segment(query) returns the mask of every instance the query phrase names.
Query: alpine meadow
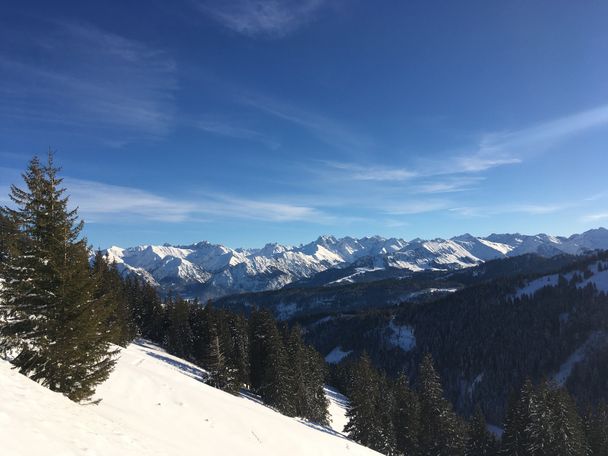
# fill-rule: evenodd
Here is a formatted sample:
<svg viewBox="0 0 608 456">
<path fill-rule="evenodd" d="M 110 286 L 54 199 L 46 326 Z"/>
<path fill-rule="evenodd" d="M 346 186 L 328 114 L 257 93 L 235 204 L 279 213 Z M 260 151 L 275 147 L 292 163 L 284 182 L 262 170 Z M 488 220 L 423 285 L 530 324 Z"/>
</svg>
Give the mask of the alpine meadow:
<svg viewBox="0 0 608 456">
<path fill-rule="evenodd" d="M 608 233 L 607 146 L 608 142 L 608 4 L 596 2 L 497 0 L 370 2 L 359 0 L 181 0 L 174 2 L 88 2 L 27 0 L 6 5 L 0 18 L 0 454 L 10 456 L 68 455 L 167 456 L 234 455 L 539 456 L 608 456 Z"/>
</svg>

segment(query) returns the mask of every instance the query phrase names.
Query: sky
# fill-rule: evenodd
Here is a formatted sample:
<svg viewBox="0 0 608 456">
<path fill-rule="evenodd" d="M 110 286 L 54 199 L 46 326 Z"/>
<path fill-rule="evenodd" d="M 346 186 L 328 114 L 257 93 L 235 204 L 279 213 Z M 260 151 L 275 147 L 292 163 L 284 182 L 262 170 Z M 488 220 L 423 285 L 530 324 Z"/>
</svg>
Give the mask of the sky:
<svg viewBox="0 0 608 456">
<path fill-rule="evenodd" d="M 322 235 L 445 238 L 461 234 L 486 235 L 495 232 L 570 234 L 608 224 L 608 26 L 608 2 L 552 0 L 471 1 L 399 0 L 173 0 L 82 2 L 82 1 L 7 1 L 0 14 L 0 200 L 6 205 L 10 183 L 21 184 L 20 175 L 32 157 L 54 150 L 72 202 L 86 223 L 85 234 L 94 248 L 155 243 L 187 244 L 203 240 L 235 247 L 258 247 L 270 242 L 298 245 Z"/>
</svg>

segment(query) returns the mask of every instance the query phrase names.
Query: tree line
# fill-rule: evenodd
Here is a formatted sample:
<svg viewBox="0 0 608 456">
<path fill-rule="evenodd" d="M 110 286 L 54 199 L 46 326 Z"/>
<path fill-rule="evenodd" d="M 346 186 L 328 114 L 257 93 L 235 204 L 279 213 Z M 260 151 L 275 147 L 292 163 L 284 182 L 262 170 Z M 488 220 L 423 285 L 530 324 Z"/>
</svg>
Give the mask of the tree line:
<svg viewBox="0 0 608 456">
<path fill-rule="evenodd" d="M 196 300 L 190 301 L 170 296 L 164 302 L 160 299 L 151 285 L 133 278 L 127 278 L 124 287 L 126 299 L 136 318 L 135 331 L 137 335 L 159 343 L 170 353 L 190 361 L 206 369 L 209 374 L 208 384 L 234 394 L 245 388 L 260 396 L 263 401 L 281 413 L 290 416 L 297 416 L 322 424 L 328 424 L 328 403 L 324 393 L 326 370 L 325 362 L 318 352 L 304 343 L 299 326 L 278 325 L 271 313 L 263 310 L 254 310 L 247 320 L 243 315 L 214 307 L 210 301 L 204 307 Z"/>
<path fill-rule="evenodd" d="M 334 381 L 349 396 L 351 403 L 348 413 L 349 421 L 345 430 L 352 439 L 387 455 L 432 456 L 608 456 L 608 407 L 605 403 L 589 408 L 581 414 L 567 390 L 543 381 L 536 386 L 528 379 L 518 393 L 512 396 L 501 440 L 488 430 L 482 407 L 478 405 L 468 421 L 457 415 L 449 401 L 445 399 L 440 377 L 433 364 L 432 357 L 427 354 L 419 365 L 416 383 L 412 385 L 404 372 L 394 380 L 374 367 L 369 357 L 365 353 L 356 361 L 340 366 L 333 376 Z"/>
<path fill-rule="evenodd" d="M 77 402 L 92 398 L 97 385 L 106 380 L 114 367 L 119 349 L 140 336 L 161 344 L 169 352 L 200 365 L 209 372 L 208 384 L 236 394 L 245 386 L 261 396 L 263 401 L 283 414 L 301 417 L 324 424 L 328 422 L 327 401 L 324 394 L 325 363 L 319 354 L 303 342 L 300 328 L 279 327 L 270 313 L 255 311 L 247 321 L 243 316 L 173 296 L 162 300 L 153 286 L 133 276 L 123 277 L 118 268 L 98 251 L 92 257 L 76 209 L 72 209 L 52 153 L 48 154 L 47 163 L 43 163 L 36 157 L 32 159 L 23 175 L 25 187 L 11 186 L 10 197 L 13 205 L 0 207 L 0 349 L 21 373 Z"/>
</svg>

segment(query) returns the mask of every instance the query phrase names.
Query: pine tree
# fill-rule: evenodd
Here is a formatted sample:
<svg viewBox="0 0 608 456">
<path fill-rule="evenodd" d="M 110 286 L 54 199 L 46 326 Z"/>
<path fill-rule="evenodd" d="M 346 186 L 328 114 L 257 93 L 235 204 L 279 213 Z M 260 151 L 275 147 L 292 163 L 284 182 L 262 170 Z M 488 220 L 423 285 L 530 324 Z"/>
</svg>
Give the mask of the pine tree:
<svg viewBox="0 0 608 456">
<path fill-rule="evenodd" d="M 584 456 L 588 454 L 589 450 L 584 430 L 583 422 L 571 397 L 565 389 L 560 388 L 553 390 L 547 390 L 546 404 L 550 411 L 549 420 L 551 436 L 548 453 L 555 456 Z"/>
<path fill-rule="evenodd" d="M 135 338 L 134 327 L 122 279 L 117 269 L 115 264 L 109 264 L 107 258 L 98 250 L 94 256 L 92 268 L 93 273 L 96 283 L 96 288 L 94 294 L 95 298 L 104 302 L 103 306 L 111 309 L 108 327 L 111 342 L 124 347 Z"/>
<path fill-rule="evenodd" d="M 178 297 L 177 299 L 169 298 L 166 307 L 166 312 L 168 325 L 165 338 L 165 346 L 168 352 L 182 358 L 189 359 L 192 352 L 193 337 L 189 321 L 190 307 L 188 302 Z"/>
<path fill-rule="evenodd" d="M 231 345 L 227 355 L 229 364 L 234 371 L 233 378 L 234 376 L 235 393 L 244 385 L 249 384 L 249 342 L 248 337 L 247 322 L 243 316 L 231 313 L 227 317 L 227 324 L 230 336 L 230 341 Z"/>
<path fill-rule="evenodd" d="M 595 410 L 589 409 L 585 417 L 585 429 L 591 456 L 608 456 L 608 406 L 606 403 L 601 403 Z"/>
<path fill-rule="evenodd" d="M 83 223 L 78 221 L 77 211 L 68 209 L 68 198 L 58 176 L 59 169 L 53 165 L 53 155 L 49 153 L 47 165 L 42 165 L 37 157 L 32 160 L 23 176 L 27 189 L 21 189 L 13 185 L 10 196 L 16 208 L 3 207 L 3 217 L 14 230 L 7 242 L 9 249 L 0 271 L 3 282 L 0 298 L 3 324 L 1 332 L 3 348 L 16 353 L 13 362 L 21 372 L 55 391 L 61 392 L 76 401 L 87 399 L 94 393 L 95 386 L 107 378 L 115 363 L 108 330 L 109 310 L 103 305 L 104 299 L 95 295 L 96 282 L 90 271 L 86 240 L 80 236 Z"/>
<path fill-rule="evenodd" d="M 296 415 L 314 422 L 322 424 L 328 424 L 328 402 L 324 393 L 324 381 L 325 375 L 324 362 L 318 353 L 311 347 L 306 346 L 303 341 L 300 327 L 296 325 L 288 333 L 286 344 L 290 374 L 289 380 L 291 384 L 292 397 Z"/>
<path fill-rule="evenodd" d="M 431 356 L 427 354 L 424 358 L 420 367 L 418 391 L 420 402 L 420 447 L 421 455 L 428 456 L 450 456 L 464 454 L 464 442 L 463 427 L 448 401 L 443 396 L 443 390 L 439 376 L 435 370 Z"/>
<path fill-rule="evenodd" d="M 287 355 L 282 338 L 279 332 L 275 321 L 270 313 L 266 311 L 254 311 L 250 318 L 250 363 L 252 388 L 260 395 L 265 403 L 276 408 L 279 412 L 289 416 L 294 416 L 296 412 L 293 403 Z"/>
<path fill-rule="evenodd" d="M 502 437 L 500 454 L 503 456 L 523 456 L 525 451 L 524 446 L 524 435 L 523 431 L 524 425 L 520 401 L 518 397 L 513 393 L 509 399 L 509 404 L 507 410 L 507 414 L 504 425 L 504 431 Z"/>
<path fill-rule="evenodd" d="M 382 417 L 378 412 L 380 393 L 380 382 L 379 375 L 374 368 L 368 355 L 364 352 L 352 371 L 354 375 L 349 393 L 350 406 L 346 414 L 349 420 L 344 431 L 355 441 L 365 446 L 380 451 L 385 447 Z"/>
<path fill-rule="evenodd" d="M 393 419 L 395 435 L 395 446 L 398 454 L 411 456 L 415 456 L 419 454 L 419 443 L 418 443 L 420 427 L 420 404 L 416 393 L 410 388 L 408 378 L 403 372 L 397 379 L 394 386 L 394 402 Z"/>
<path fill-rule="evenodd" d="M 488 431 L 485 417 L 479 405 L 476 408 L 470 424 L 465 453 L 468 456 L 493 456 L 497 454 L 497 443 L 493 435 Z"/>
<path fill-rule="evenodd" d="M 209 383 L 210 385 L 220 389 L 226 389 L 229 383 L 229 375 L 228 368 L 226 364 L 226 360 L 221 346 L 219 337 L 216 333 L 211 339 L 207 365 L 210 375 L 210 379 Z"/>
</svg>

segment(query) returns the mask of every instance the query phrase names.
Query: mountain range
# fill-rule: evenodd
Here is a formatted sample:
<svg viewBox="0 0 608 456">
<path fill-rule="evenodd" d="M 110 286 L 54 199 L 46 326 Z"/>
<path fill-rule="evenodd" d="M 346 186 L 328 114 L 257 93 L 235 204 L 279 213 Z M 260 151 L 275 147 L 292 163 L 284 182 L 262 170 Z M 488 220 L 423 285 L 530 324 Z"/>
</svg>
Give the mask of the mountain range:
<svg viewBox="0 0 608 456">
<path fill-rule="evenodd" d="M 235 249 L 204 241 L 189 245 L 143 245 L 127 248 L 113 246 L 105 251 L 109 259 L 115 262 L 122 274 L 134 274 L 157 286 L 164 292 L 173 291 L 188 297 L 197 297 L 204 300 L 244 292 L 274 290 L 313 280 L 317 277 L 330 277 L 334 280 L 321 280 L 321 285 L 372 280 L 379 278 L 406 276 L 411 273 L 426 270 L 456 270 L 478 265 L 486 261 L 532 253 L 547 257 L 563 254 L 580 254 L 594 250 L 608 249 L 608 230 L 599 228 L 566 237 L 543 234 L 534 235 L 512 234 L 492 234 L 486 237 L 477 237 L 466 234 L 447 239 L 424 240 L 419 238 L 408 241 L 398 238 L 387 238 L 376 236 L 359 238 L 347 237 L 321 236 L 312 242 L 294 247 L 273 243 L 257 249 Z"/>
</svg>

